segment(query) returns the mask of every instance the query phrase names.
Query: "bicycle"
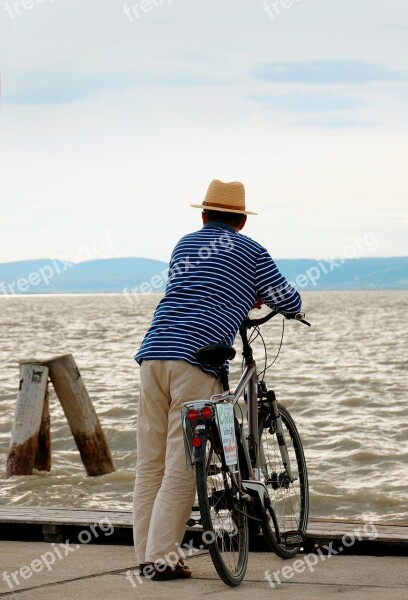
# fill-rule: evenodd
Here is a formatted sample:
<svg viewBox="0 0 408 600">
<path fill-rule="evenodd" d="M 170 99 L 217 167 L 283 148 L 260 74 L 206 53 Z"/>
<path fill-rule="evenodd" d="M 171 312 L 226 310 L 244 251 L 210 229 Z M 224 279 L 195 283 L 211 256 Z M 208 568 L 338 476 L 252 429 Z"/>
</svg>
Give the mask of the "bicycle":
<svg viewBox="0 0 408 600">
<path fill-rule="evenodd" d="M 238 586 L 244 578 L 247 566 L 249 546 L 249 534 L 263 533 L 268 548 L 282 558 L 290 558 L 296 555 L 304 544 L 307 524 L 309 503 L 307 470 L 301 439 L 289 411 L 276 400 L 275 393 L 267 388 L 264 378 L 267 366 L 258 374 L 251 346 L 252 338 L 248 339 L 248 330 L 252 328 L 260 335 L 259 327 L 276 315 L 276 310 L 259 319 L 245 319 L 239 330 L 243 346 L 244 370 L 234 392 L 229 391 L 228 370 L 224 364 L 235 357 L 235 348 L 225 344 L 216 344 L 200 348 L 195 355 L 200 363 L 217 371 L 224 391 L 208 399 L 185 402 L 182 408 L 182 419 L 187 465 L 195 469 L 200 519 L 190 518 L 188 525 L 203 525 L 203 543 L 208 549 L 216 570 L 223 582 L 230 586 Z M 243 411 L 238 401 L 243 393 L 247 409 L 248 431 L 244 429 Z M 304 313 L 299 313 L 293 318 L 310 326 L 304 318 Z"/>
</svg>

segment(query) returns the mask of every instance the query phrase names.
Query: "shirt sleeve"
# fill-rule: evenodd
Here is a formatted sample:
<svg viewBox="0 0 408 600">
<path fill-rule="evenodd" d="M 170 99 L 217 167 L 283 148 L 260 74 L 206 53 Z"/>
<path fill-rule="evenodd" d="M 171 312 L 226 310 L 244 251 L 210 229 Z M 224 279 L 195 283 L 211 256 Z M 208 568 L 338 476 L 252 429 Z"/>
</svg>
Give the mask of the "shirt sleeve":
<svg viewBox="0 0 408 600">
<path fill-rule="evenodd" d="M 257 296 L 258 294 L 269 307 L 278 309 L 282 314 L 293 314 L 299 312 L 301 308 L 301 298 L 299 294 L 280 272 L 275 263 L 265 248 L 263 249 L 257 258 L 255 283 Z"/>
<path fill-rule="evenodd" d="M 173 250 L 170 259 L 168 269 L 168 279 L 167 279 L 165 292 L 166 294 L 172 284 L 172 280 L 177 270 L 177 262 L 175 256 L 178 249 L 179 242 L 177 244 Z"/>
</svg>

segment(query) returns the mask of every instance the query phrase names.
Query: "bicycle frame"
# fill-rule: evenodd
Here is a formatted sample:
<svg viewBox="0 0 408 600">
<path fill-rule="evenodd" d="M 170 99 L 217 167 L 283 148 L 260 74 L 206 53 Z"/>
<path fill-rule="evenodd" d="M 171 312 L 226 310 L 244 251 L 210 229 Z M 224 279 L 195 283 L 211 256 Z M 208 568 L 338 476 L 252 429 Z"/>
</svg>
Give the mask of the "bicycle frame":
<svg viewBox="0 0 408 600">
<path fill-rule="evenodd" d="M 265 468 L 265 458 L 262 445 L 260 443 L 258 405 L 258 398 L 266 398 L 272 410 L 272 416 L 275 423 L 275 431 L 283 464 L 290 482 L 294 481 L 291 468 L 290 461 L 283 430 L 282 420 L 274 393 L 266 393 L 266 387 L 258 395 L 258 386 L 258 381 L 255 362 L 247 334 L 248 329 L 252 327 L 259 327 L 278 314 L 278 310 L 274 309 L 267 315 L 258 319 L 245 319 L 239 329 L 243 344 L 243 354 L 245 361 L 245 368 L 233 394 L 229 392 L 213 396 L 210 400 L 200 400 L 184 403 L 182 410 L 182 422 L 187 462 L 188 467 L 193 468 L 194 463 L 203 458 L 202 453 L 194 448 L 194 452 L 191 451 L 193 431 L 191 423 L 187 426 L 186 414 L 189 408 L 196 406 L 200 409 L 205 405 L 210 406 L 217 402 L 231 402 L 235 407 L 244 390 L 248 390 L 246 395 L 248 410 L 247 414 L 248 420 L 248 437 L 241 436 L 241 442 L 243 446 L 248 469 L 253 481 L 259 482 L 260 466 Z M 292 317 L 305 325 L 310 326 L 309 322 L 305 320 L 305 314 L 300 312 Z M 199 428 L 205 432 L 206 425 L 199 422 L 195 427 L 194 432 Z M 222 382 L 226 373 L 219 369 L 220 377 Z"/>
<path fill-rule="evenodd" d="M 228 402 L 233 404 L 235 416 L 237 417 L 236 406 L 245 389 L 247 394 L 247 400 L 248 436 L 242 435 L 240 440 L 245 458 L 247 471 L 252 479 L 241 481 L 242 487 L 247 491 L 251 490 L 255 491 L 260 495 L 263 504 L 268 493 L 265 486 L 260 481 L 260 462 L 264 463 L 263 449 L 260 443 L 258 415 L 258 381 L 255 361 L 251 356 L 246 362 L 244 371 L 233 393 L 227 392 L 215 395 L 208 399 L 190 401 L 183 404 L 182 413 L 182 419 L 187 463 L 187 467 L 191 469 L 195 463 L 204 460 L 205 444 L 198 448 L 193 447 L 192 440 L 194 436 L 205 436 L 206 425 L 204 421 L 199 421 L 194 426 L 187 421 L 186 414 L 189 409 L 195 409 L 200 411 L 205 406 L 213 407 L 216 403 Z M 271 402 L 276 426 L 276 433 L 283 462 L 289 478 L 293 481 L 288 453 L 284 437 L 282 423 L 276 401 Z M 232 475 L 236 478 L 239 470 L 229 467 Z"/>
<path fill-rule="evenodd" d="M 255 362 L 247 334 L 247 328 L 244 323 L 239 330 L 243 344 L 243 353 L 245 360 L 245 369 L 237 386 L 235 393 L 237 400 L 247 385 L 248 427 L 248 442 L 251 456 L 252 474 L 253 480 L 259 481 L 260 458 L 265 461 L 262 444 L 260 444 L 258 408 L 258 381 Z M 287 472 L 288 477 L 293 481 L 289 457 L 284 436 L 282 422 L 274 393 L 272 391 L 272 396 L 269 398 L 274 420 L 276 424 L 276 434 L 283 463 Z M 262 319 L 258 322 L 261 324 L 265 319 Z M 264 397 L 260 393 L 259 397 Z"/>
</svg>

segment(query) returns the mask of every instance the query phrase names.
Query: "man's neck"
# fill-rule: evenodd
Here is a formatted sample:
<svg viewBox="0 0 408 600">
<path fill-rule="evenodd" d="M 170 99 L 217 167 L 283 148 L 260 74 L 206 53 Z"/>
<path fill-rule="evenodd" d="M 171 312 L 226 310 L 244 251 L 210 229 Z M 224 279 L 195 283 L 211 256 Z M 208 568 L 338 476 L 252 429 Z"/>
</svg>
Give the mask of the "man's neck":
<svg viewBox="0 0 408 600">
<path fill-rule="evenodd" d="M 236 232 L 240 231 L 238 229 L 231 225 L 220 221 L 209 221 L 211 222 L 207 222 L 204 226 L 204 228 L 222 228 L 231 231 Z"/>
</svg>

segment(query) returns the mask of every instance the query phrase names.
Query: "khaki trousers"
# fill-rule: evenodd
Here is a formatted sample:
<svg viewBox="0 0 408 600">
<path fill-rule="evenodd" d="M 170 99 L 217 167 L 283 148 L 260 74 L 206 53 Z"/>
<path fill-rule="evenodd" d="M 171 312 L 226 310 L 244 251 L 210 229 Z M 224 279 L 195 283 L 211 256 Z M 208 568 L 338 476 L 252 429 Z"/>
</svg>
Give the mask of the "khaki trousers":
<svg viewBox="0 0 408 600">
<path fill-rule="evenodd" d="M 137 564 L 160 560 L 174 564 L 174 559 L 166 560 L 166 555 L 172 552 L 172 557 L 181 543 L 186 529 L 186 521 L 190 518 L 195 496 L 195 472 L 187 469 L 181 421 L 181 406 L 183 402 L 199 399 L 209 399 L 212 395 L 221 391 L 220 382 L 211 375 L 205 373 L 198 367 L 181 360 L 144 360 L 141 365 L 141 390 L 138 410 L 136 475 L 133 504 L 133 531 Z"/>
</svg>

